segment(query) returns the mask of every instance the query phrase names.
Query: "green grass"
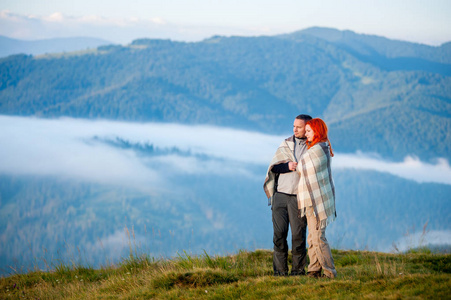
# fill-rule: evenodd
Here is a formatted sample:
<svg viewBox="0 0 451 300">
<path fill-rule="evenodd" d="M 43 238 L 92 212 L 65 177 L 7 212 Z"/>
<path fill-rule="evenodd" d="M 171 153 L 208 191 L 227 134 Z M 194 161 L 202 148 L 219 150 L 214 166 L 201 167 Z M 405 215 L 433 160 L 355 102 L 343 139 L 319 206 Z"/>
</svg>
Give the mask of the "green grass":
<svg viewBox="0 0 451 300">
<path fill-rule="evenodd" d="M 365 298 L 408 299 L 422 299 L 427 298 L 446 299 L 451 297 L 451 254 L 434 254 L 429 251 L 416 251 L 403 254 L 392 254 L 362 251 L 348 251 L 336 250 L 332 251 L 338 273 L 337 279 L 298 277 L 272 277 L 272 251 L 258 250 L 253 252 L 241 251 L 237 254 L 226 256 L 212 256 L 205 252 L 199 256 L 190 255 L 186 252 L 171 260 L 158 260 L 142 255 L 132 255 L 117 266 L 95 269 L 79 266 L 58 266 L 51 272 L 32 272 L 25 274 L 19 274 L 0 279 L 0 299 L 147 299 L 151 298 L 162 299 L 357 299 Z"/>
</svg>

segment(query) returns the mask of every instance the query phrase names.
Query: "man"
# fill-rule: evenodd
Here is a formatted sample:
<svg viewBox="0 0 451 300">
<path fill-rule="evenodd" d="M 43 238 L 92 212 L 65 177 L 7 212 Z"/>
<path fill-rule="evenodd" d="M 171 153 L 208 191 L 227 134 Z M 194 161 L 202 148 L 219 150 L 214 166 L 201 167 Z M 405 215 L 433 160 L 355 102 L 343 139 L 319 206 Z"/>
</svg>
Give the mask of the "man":
<svg viewBox="0 0 451 300">
<path fill-rule="evenodd" d="M 307 147 L 305 133 L 305 123 L 313 118 L 308 115 L 300 115 L 295 118 L 293 125 L 293 131 L 294 135 L 284 140 L 277 150 L 269 166 L 265 180 L 264 187 L 265 192 L 270 200 L 269 205 L 272 205 L 273 237 L 274 249 L 273 262 L 274 276 L 288 276 L 288 249 L 287 238 L 289 226 L 291 227 L 292 237 L 292 264 L 291 275 L 305 275 L 306 255 L 306 229 L 307 223 L 305 215 L 301 218 L 298 210 L 297 193 L 297 189 L 299 181 L 299 175 L 295 170 L 302 154 L 306 153 Z"/>
</svg>

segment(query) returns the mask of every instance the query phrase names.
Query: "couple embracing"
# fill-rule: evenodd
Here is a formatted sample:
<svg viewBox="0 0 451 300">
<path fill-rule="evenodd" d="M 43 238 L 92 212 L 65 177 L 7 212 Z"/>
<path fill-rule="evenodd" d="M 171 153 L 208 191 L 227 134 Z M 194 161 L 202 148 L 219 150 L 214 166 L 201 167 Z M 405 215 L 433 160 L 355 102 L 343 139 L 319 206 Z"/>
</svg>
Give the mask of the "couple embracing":
<svg viewBox="0 0 451 300">
<path fill-rule="evenodd" d="M 272 207 L 272 217 L 274 233 L 273 239 L 274 245 L 273 267 L 275 276 L 288 276 L 288 249 L 287 238 L 289 225 L 291 227 L 292 237 L 292 267 L 290 275 L 305 275 L 306 257 L 306 231 L 307 225 L 309 233 L 307 240 L 309 246 L 308 251 L 309 261 L 307 276 L 335 278 L 337 274 L 329 245 L 325 236 L 326 226 L 336 219 L 335 198 L 335 193 L 330 164 L 333 153 L 328 137 L 328 130 L 324 121 L 318 118 L 313 119 L 307 115 L 299 115 L 294 119 L 293 130 L 294 135 L 284 140 L 277 150 L 269 166 L 265 180 L 264 189 Z"/>
</svg>

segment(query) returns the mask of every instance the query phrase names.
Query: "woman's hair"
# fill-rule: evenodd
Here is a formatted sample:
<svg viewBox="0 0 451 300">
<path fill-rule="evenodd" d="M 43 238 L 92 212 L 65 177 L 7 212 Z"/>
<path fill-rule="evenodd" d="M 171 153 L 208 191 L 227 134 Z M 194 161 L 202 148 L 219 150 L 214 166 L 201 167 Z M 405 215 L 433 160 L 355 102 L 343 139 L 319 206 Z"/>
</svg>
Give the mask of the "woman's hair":
<svg viewBox="0 0 451 300">
<path fill-rule="evenodd" d="M 319 118 L 315 118 L 306 122 L 306 126 L 309 125 L 312 130 L 314 134 L 313 139 L 313 141 L 308 143 L 308 149 L 320 142 L 329 142 L 329 147 L 331 156 L 334 156 L 332 149 L 332 147 L 328 138 L 328 130 L 327 126 L 324 121 Z"/>
</svg>

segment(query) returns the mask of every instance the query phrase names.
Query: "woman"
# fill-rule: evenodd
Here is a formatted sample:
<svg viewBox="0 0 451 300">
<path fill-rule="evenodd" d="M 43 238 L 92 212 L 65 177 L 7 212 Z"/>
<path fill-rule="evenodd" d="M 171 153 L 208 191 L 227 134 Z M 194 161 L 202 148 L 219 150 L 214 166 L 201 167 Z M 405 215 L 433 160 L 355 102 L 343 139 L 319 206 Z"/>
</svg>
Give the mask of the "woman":
<svg viewBox="0 0 451 300">
<path fill-rule="evenodd" d="M 327 134 L 328 130 L 326 125 L 323 120 L 316 118 L 307 122 L 305 127 L 308 144 L 308 150 L 301 158 L 297 167 L 297 171 L 300 175 L 297 198 L 301 216 L 306 215 L 309 234 L 307 240 L 309 245 L 308 252 L 310 263 L 308 267 L 308 276 L 313 277 L 321 277 L 321 270 L 323 270 L 325 277 L 334 278 L 337 274 L 329 245 L 325 236 L 325 230 L 327 225 L 336 219 L 335 200 L 335 194 L 334 185 L 331 174 L 330 161 L 333 154 Z"/>
</svg>

